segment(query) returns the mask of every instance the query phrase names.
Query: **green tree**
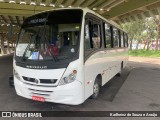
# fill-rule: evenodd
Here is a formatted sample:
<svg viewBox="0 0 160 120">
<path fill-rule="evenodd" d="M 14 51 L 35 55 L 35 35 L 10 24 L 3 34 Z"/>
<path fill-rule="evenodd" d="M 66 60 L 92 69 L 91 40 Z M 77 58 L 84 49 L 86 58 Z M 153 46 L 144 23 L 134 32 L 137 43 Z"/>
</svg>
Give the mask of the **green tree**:
<svg viewBox="0 0 160 120">
<path fill-rule="evenodd" d="M 143 35 L 142 34 L 145 28 L 145 24 L 144 20 L 137 20 L 139 21 L 134 21 L 129 23 L 123 24 L 121 25 L 123 29 L 127 32 L 129 36 L 130 50 L 132 50 L 132 46 L 133 40 L 136 40 L 137 42 L 136 49 L 138 49 L 138 46 L 141 41 L 142 41 L 143 37 Z"/>
<path fill-rule="evenodd" d="M 156 36 L 155 34 L 156 38 L 155 51 L 156 53 L 158 50 L 158 41 L 160 37 L 160 16 L 158 15 L 157 15 L 153 17 L 153 21 L 155 22 L 156 28 Z"/>
<path fill-rule="evenodd" d="M 155 49 L 157 52 L 158 48 L 158 40 L 160 37 L 160 17 L 158 16 L 154 16 L 156 17 L 152 17 L 140 20 L 130 22 L 130 23 L 123 24 L 121 25 L 124 30 L 127 31 L 127 32 L 129 36 L 130 50 L 132 50 L 132 46 L 133 40 L 135 40 L 137 44 L 136 47 L 136 49 L 138 49 L 138 45 L 143 42 L 144 44 L 144 49 L 149 50 L 150 47 L 152 42 L 156 39 L 156 47 Z"/>
</svg>

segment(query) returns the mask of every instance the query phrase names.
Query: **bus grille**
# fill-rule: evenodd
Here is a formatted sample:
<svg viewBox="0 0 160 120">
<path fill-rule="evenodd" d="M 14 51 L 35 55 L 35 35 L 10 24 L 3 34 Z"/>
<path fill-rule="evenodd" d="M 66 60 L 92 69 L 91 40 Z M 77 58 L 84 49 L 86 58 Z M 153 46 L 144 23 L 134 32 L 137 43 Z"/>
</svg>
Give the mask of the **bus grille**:
<svg viewBox="0 0 160 120">
<path fill-rule="evenodd" d="M 52 91 L 41 90 L 33 89 L 28 88 L 29 91 L 31 96 L 35 95 L 40 96 L 42 96 L 46 98 L 50 98 L 48 97 L 54 92 Z"/>
<path fill-rule="evenodd" d="M 55 84 L 57 81 L 57 79 L 39 79 L 39 82 L 43 84 Z M 23 75 L 23 79 L 28 82 L 35 83 L 36 83 L 36 80 L 38 79 L 28 77 L 24 77 Z"/>
</svg>

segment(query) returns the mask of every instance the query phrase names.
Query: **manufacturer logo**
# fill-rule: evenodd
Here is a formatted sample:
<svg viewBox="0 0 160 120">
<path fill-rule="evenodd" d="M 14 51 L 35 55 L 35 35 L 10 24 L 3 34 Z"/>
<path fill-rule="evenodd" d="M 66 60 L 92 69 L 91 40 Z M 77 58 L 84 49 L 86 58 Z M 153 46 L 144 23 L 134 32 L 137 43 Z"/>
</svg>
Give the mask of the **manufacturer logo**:
<svg viewBox="0 0 160 120">
<path fill-rule="evenodd" d="M 35 69 L 47 69 L 47 66 L 32 66 L 26 65 L 26 68 Z"/>
</svg>

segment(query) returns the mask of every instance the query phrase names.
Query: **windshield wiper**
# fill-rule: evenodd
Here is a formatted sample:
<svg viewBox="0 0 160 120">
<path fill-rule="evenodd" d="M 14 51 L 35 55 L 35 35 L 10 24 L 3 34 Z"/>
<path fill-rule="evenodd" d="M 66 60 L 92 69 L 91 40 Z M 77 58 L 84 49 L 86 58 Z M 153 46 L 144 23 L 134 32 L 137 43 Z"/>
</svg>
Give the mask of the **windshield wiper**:
<svg viewBox="0 0 160 120">
<path fill-rule="evenodd" d="M 30 39 L 28 44 L 22 56 L 21 61 L 25 61 L 26 59 L 25 58 L 27 51 L 29 48 L 31 44 L 31 37 L 30 35 Z"/>
<path fill-rule="evenodd" d="M 50 53 L 55 62 L 57 62 L 58 59 L 57 58 L 50 49 L 48 49 Z M 49 45 L 46 41 L 47 46 L 47 48 L 49 48 Z M 45 39 L 46 40 L 46 36 Z"/>
</svg>

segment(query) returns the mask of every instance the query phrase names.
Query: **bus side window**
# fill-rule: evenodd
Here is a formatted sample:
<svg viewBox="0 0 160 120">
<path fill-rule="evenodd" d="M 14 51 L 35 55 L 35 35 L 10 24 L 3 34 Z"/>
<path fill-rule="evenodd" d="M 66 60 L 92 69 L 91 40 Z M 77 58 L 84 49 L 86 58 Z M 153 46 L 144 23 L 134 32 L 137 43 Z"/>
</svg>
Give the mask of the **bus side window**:
<svg viewBox="0 0 160 120">
<path fill-rule="evenodd" d="M 121 33 L 121 47 L 124 47 L 124 36 L 122 30 Z"/>
<path fill-rule="evenodd" d="M 96 22 L 93 23 L 93 22 L 89 20 L 90 21 L 86 22 L 85 27 L 85 42 L 84 46 L 85 44 L 85 49 L 96 48 L 100 48 L 101 46 L 101 42 L 102 44 L 101 39 L 101 28 L 100 24 L 99 24 Z"/>
<path fill-rule="evenodd" d="M 105 30 L 105 48 L 111 48 L 111 32 L 110 25 L 106 23 L 104 24 Z"/>
<path fill-rule="evenodd" d="M 93 30 L 91 31 L 92 35 L 92 42 L 93 48 L 100 48 L 101 46 L 101 34 L 100 30 L 101 30 L 100 24 L 99 24 L 95 22 L 96 23 L 93 23 L 92 27 L 93 25 Z"/>
<path fill-rule="evenodd" d="M 119 47 L 119 36 L 118 29 L 117 28 L 113 28 L 113 36 L 114 48 L 115 48 Z"/>
<path fill-rule="evenodd" d="M 91 38 L 89 37 L 91 37 L 90 32 L 91 27 L 90 29 L 91 24 L 90 26 L 91 22 L 92 21 L 86 21 L 85 28 L 85 32 L 84 37 L 85 35 L 84 44 L 85 49 L 89 49 L 92 48 L 91 42 Z"/>
</svg>

